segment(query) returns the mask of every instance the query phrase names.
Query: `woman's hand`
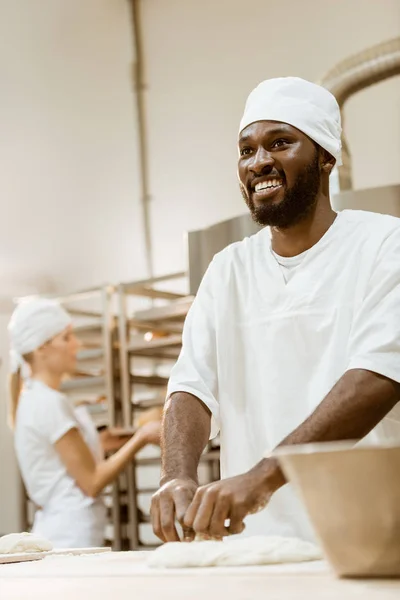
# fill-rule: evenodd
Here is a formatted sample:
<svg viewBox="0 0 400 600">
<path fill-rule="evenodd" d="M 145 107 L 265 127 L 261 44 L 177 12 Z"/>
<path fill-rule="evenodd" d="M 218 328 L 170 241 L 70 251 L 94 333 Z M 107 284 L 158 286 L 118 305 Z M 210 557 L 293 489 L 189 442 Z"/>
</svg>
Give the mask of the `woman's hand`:
<svg viewBox="0 0 400 600">
<path fill-rule="evenodd" d="M 152 421 L 148 422 L 139 428 L 136 435 L 139 435 L 143 441 L 143 445 L 151 444 L 156 445 L 160 445 L 161 427 L 161 421 L 157 420 L 158 421 Z"/>
</svg>

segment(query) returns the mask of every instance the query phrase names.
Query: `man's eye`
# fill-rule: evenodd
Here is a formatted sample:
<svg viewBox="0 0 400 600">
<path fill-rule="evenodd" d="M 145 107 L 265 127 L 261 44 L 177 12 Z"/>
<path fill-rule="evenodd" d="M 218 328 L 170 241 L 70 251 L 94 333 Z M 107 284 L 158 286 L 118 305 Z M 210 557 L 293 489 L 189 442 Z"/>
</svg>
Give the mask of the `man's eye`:
<svg viewBox="0 0 400 600">
<path fill-rule="evenodd" d="M 281 139 L 276 140 L 272 145 L 273 149 L 274 148 L 280 147 L 289 143 L 286 139 L 281 138 Z"/>
<path fill-rule="evenodd" d="M 247 155 L 251 152 L 251 148 L 247 147 L 245 147 L 240 149 L 240 156 L 244 156 Z"/>
</svg>

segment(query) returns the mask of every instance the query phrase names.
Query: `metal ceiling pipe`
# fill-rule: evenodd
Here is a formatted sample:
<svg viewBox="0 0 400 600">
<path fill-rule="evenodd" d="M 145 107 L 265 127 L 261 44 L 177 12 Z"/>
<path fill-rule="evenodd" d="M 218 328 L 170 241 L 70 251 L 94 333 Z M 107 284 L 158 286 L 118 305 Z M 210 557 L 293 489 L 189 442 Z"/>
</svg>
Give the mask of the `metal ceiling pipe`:
<svg viewBox="0 0 400 600">
<path fill-rule="evenodd" d="M 146 88 L 144 72 L 144 66 L 142 32 L 140 8 L 141 0 L 129 0 L 131 19 L 134 48 L 135 53 L 133 71 L 133 80 L 136 108 L 137 125 L 138 129 L 139 161 L 139 180 L 143 230 L 144 236 L 147 273 L 148 278 L 154 277 L 153 248 L 151 230 L 150 201 L 151 200 L 149 178 L 148 141 L 146 127 L 145 94 Z"/>
<path fill-rule="evenodd" d="M 325 75 L 318 83 L 331 91 L 336 98 L 341 109 L 343 123 L 343 107 L 346 101 L 354 94 L 370 86 L 389 78 L 400 74 L 400 36 L 367 49 L 348 58 L 338 64 Z M 343 165 L 338 168 L 339 174 L 339 184 L 340 190 L 347 190 L 352 189 L 351 156 L 346 139 L 343 132 L 342 136 L 343 152 Z"/>
</svg>

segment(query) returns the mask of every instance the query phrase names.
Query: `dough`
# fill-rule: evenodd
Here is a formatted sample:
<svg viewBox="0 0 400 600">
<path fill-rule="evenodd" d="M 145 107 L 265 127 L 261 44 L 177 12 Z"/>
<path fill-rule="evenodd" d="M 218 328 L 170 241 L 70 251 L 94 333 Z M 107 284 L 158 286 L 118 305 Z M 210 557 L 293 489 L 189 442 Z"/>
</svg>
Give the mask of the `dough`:
<svg viewBox="0 0 400 600">
<path fill-rule="evenodd" d="M 0 554 L 32 553 L 49 551 L 53 549 L 53 545 L 47 540 L 31 533 L 24 532 L 22 533 L 13 533 L 0 537 Z"/>
<path fill-rule="evenodd" d="M 226 539 L 226 541 L 176 542 L 167 543 L 151 553 L 148 563 L 149 567 L 164 568 L 177 568 L 227 566 L 263 565 L 268 564 L 291 563 L 320 560 L 322 556 L 320 549 L 313 544 L 299 539 L 269 536 L 256 536 L 246 538 Z"/>
</svg>

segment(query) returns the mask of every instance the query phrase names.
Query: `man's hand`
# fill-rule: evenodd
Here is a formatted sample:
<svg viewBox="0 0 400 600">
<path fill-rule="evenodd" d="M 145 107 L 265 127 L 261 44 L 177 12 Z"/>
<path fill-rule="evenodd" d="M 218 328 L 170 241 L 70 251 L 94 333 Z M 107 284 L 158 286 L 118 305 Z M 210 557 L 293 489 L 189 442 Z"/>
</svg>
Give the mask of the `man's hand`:
<svg viewBox="0 0 400 600">
<path fill-rule="evenodd" d="M 214 537 L 220 537 L 233 534 L 239 534 L 244 530 L 245 526 L 243 521 L 246 516 L 257 512 L 265 507 L 274 491 L 285 483 L 282 475 L 274 460 L 266 458 L 247 473 L 201 487 L 197 491 L 191 504 L 186 513 L 184 520 L 184 526 L 198 534 Z M 230 521 L 229 526 L 224 525 L 226 520 Z"/>
<path fill-rule="evenodd" d="M 162 486 L 152 498 L 151 511 L 152 526 L 155 534 L 164 542 L 179 541 L 180 539 L 175 526 L 175 521 L 177 521 L 183 526 L 184 540 L 192 540 L 194 537 L 193 529 L 184 527 L 184 517 L 191 502 L 195 495 L 198 486 L 196 482 L 190 479 L 173 479 Z"/>
</svg>

